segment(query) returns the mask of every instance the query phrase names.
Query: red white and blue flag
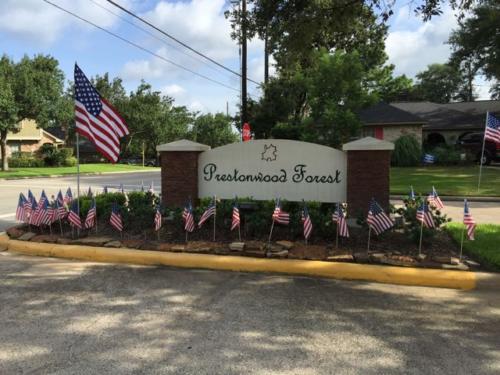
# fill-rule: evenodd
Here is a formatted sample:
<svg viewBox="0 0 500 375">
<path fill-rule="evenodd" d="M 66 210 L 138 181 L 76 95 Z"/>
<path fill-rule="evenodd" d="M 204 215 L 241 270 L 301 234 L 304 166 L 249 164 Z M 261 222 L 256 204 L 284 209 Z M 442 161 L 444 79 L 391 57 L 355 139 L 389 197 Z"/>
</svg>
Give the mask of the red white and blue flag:
<svg viewBox="0 0 500 375">
<path fill-rule="evenodd" d="M 75 63 L 74 73 L 75 107 L 75 113 L 76 131 L 83 136 L 90 140 L 96 147 L 98 151 L 112 163 L 116 163 L 120 153 L 120 139 L 130 133 L 124 120 L 118 113 L 95 89 L 79 67 Z"/>
<path fill-rule="evenodd" d="M 61 190 L 60 190 L 57 196 L 55 204 L 56 207 L 55 207 L 58 212 L 57 218 L 60 219 L 64 219 L 67 213 L 67 211 L 65 205 L 65 200 L 63 197 Z"/>
<path fill-rule="evenodd" d="M 184 227 L 185 231 L 189 232 L 193 232 L 195 228 L 195 226 L 193 212 L 191 201 L 190 200 L 184 208 L 183 212 L 182 217 L 184 221 Z"/>
<path fill-rule="evenodd" d="M 237 201 L 236 199 L 233 205 L 232 216 L 231 231 L 239 227 L 240 227 L 241 220 L 240 217 L 240 213 Z"/>
<path fill-rule="evenodd" d="M 216 201 L 215 196 L 212 200 L 212 201 L 205 211 L 203 213 L 199 221 L 198 226 L 199 227 L 201 227 L 205 221 L 206 222 L 211 216 L 215 216 L 216 214 Z"/>
<path fill-rule="evenodd" d="M 308 210 L 307 206 L 304 202 L 303 212 L 302 210 L 303 233 L 304 237 L 307 240 L 310 236 L 312 232 L 313 227 L 311 219 Z"/>
<path fill-rule="evenodd" d="M 278 198 L 276 201 L 275 208 L 273 212 L 272 217 L 273 222 L 280 224 L 287 225 L 289 224 L 290 218 L 289 213 L 286 212 L 281 209 L 280 199 Z"/>
<path fill-rule="evenodd" d="M 93 199 L 90 207 L 87 213 L 87 215 L 84 223 L 84 227 L 87 229 L 93 228 L 95 226 L 96 222 L 96 204 L 95 199 Z"/>
<path fill-rule="evenodd" d="M 112 210 L 110 218 L 110 224 L 117 230 L 121 232 L 123 230 L 123 226 L 122 219 L 118 206 L 116 202 L 114 202 L 112 208 Z"/>
<path fill-rule="evenodd" d="M 432 191 L 429 195 L 427 201 L 428 199 L 428 203 L 433 206 L 437 209 L 443 209 L 444 207 L 444 205 L 439 196 L 436 190 L 433 185 Z"/>
<path fill-rule="evenodd" d="M 156 231 L 160 230 L 160 229 L 162 225 L 162 218 L 161 214 L 160 207 L 161 206 L 157 205 L 154 220 L 154 230 Z"/>
<path fill-rule="evenodd" d="M 25 221 L 26 217 L 26 213 L 25 209 L 27 200 L 22 192 L 21 192 L 19 196 L 19 199 L 16 211 L 16 219 L 19 221 Z"/>
<path fill-rule="evenodd" d="M 341 209 L 341 204 L 340 202 L 335 204 L 335 209 L 333 213 L 332 214 L 332 221 L 333 223 L 337 223 L 338 219 L 338 210 Z"/>
<path fill-rule="evenodd" d="M 369 209 L 367 219 L 367 223 L 370 228 L 378 235 L 383 232 L 393 227 L 394 223 L 375 200 L 376 199 L 372 198 Z"/>
<path fill-rule="evenodd" d="M 69 208 L 69 206 L 72 202 L 73 201 L 73 197 L 72 192 L 70 187 L 69 186 L 65 194 L 64 199 L 64 204 L 66 204 Z"/>
<path fill-rule="evenodd" d="M 434 228 L 435 226 L 431 211 L 430 211 L 428 206 L 424 201 L 419 207 L 417 210 L 416 215 L 416 219 L 419 221 L 424 225 L 429 228 Z"/>
<path fill-rule="evenodd" d="M 42 190 L 41 196 L 37 206 L 33 215 L 32 224 L 38 226 L 42 225 L 40 224 L 45 224 L 48 219 L 48 199 L 46 195 L 44 190 Z"/>
<path fill-rule="evenodd" d="M 466 227 L 467 231 L 467 236 L 469 240 L 474 240 L 474 235 L 475 231 L 476 223 L 470 212 L 467 200 L 464 200 L 464 211 L 463 222 Z"/>
<path fill-rule="evenodd" d="M 349 237 L 349 233 L 346 218 L 342 208 L 340 204 L 339 204 L 337 208 L 337 218 L 338 216 L 337 223 L 337 227 L 338 235 L 342 237 Z"/>
<path fill-rule="evenodd" d="M 500 143 L 500 119 L 497 118 L 493 115 L 487 112 L 487 116 L 485 132 L 485 140 L 490 140 L 497 143 Z"/>
<path fill-rule="evenodd" d="M 82 224 L 78 211 L 78 203 L 77 201 L 73 201 L 71 208 L 67 217 L 67 219 L 72 226 L 77 228 L 80 229 L 82 228 Z"/>
<path fill-rule="evenodd" d="M 30 225 L 33 224 L 34 224 L 35 214 L 36 211 L 38 206 L 36 199 L 30 190 L 28 194 L 28 199 L 30 200 L 30 204 L 31 204 L 29 211 L 29 218 L 28 220 Z"/>
</svg>

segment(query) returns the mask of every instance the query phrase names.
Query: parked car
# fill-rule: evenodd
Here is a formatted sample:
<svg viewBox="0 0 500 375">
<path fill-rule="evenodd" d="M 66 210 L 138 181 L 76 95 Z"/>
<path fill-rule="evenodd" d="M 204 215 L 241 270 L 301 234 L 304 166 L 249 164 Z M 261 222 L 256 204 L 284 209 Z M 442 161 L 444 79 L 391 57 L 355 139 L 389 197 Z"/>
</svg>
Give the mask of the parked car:
<svg viewBox="0 0 500 375">
<path fill-rule="evenodd" d="M 460 138 L 457 142 L 458 146 L 463 150 L 471 154 L 475 159 L 478 163 L 480 160 L 482 151 L 483 143 L 483 139 L 484 133 L 480 132 L 475 132 L 473 133 L 469 133 Z M 482 163 L 484 165 L 489 165 L 493 161 L 500 161 L 500 143 L 496 143 L 486 139 L 483 158 Z"/>
<path fill-rule="evenodd" d="M 124 164 L 135 165 L 142 165 L 142 157 L 127 157 L 129 158 L 124 158 L 120 160 L 120 163 Z M 144 162 L 145 167 L 146 166 L 159 166 L 159 165 L 158 161 L 154 158 L 146 158 Z"/>
</svg>

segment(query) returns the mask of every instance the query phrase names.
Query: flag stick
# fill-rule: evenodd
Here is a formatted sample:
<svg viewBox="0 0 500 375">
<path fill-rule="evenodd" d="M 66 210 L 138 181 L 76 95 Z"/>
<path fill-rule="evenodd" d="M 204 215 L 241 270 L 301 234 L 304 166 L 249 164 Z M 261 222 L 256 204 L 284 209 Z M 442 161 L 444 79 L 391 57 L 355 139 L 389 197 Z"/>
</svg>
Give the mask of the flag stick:
<svg viewBox="0 0 500 375">
<path fill-rule="evenodd" d="M 336 247 L 338 250 L 339 234 L 339 227 L 338 222 L 337 220 L 336 229 Z"/>
<path fill-rule="evenodd" d="M 460 262 L 462 261 L 463 247 L 464 238 L 464 234 L 465 224 L 462 228 L 461 235 L 461 241 L 460 250 L 460 254 L 459 258 Z"/>
<path fill-rule="evenodd" d="M 420 238 L 419 243 L 419 255 L 421 255 L 422 240 L 423 236 L 423 228 L 424 222 L 422 219 L 421 224 Z"/>
<path fill-rule="evenodd" d="M 76 163 L 77 169 L 77 213 L 80 218 L 80 205 L 79 201 L 80 193 L 80 164 L 79 155 L 80 157 L 79 150 L 79 133 L 75 131 L 76 135 L 76 149 L 77 157 L 76 155 L 77 161 L 77 165 Z M 79 236 L 79 228 L 77 228 L 77 236 Z"/>
<path fill-rule="evenodd" d="M 487 110 L 485 124 L 485 128 L 483 136 L 483 142 L 481 155 L 480 162 L 480 166 L 478 182 L 478 186 L 477 190 L 479 193 L 481 180 L 482 172 L 482 167 L 484 154 L 485 144 L 485 139 L 487 123 L 489 115 L 489 113 Z"/>
<path fill-rule="evenodd" d="M 157 240 L 160 241 L 160 228 L 157 232 Z"/>
<path fill-rule="evenodd" d="M 216 201 L 216 197 L 214 194 L 214 207 L 213 224 L 213 242 L 215 242 L 216 238 L 216 214 L 217 206 Z"/>
<path fill-rule="evenodd" d="M 63 233 L 62 224 L 59 211 L 58 212 L 58 219 L 60 228 L 61 236 L 63 236 Z"/>
<path fill-rule="evenodd" d="M 188 232 L 189 231 L 185 230 L 185 242 L 188 243 Z"/>
<path fill-rule="evenodd" d="M 49 232 L 52 237 L 52 227 L 50 223 L 49 225 Z"/>
<path fill-rule="evenodd" d="M 369 226 L 368 240 L 367 249 L 367 253 L 369 253 L 370 247 L 371 231 L 371 226 Z"/>
<path fill-rule="evenodd" d="M 242 223 L 238 224 L 238 228 L 239 242 L 241 242 L 241 224 Z"/>
<path fill-rule="evenodd" d="M 270 245 L 272 235 L 274 226 L 274 220 L 272 220 L 272 223 L 270 232 L 268 240 L 268 245 Z"/>
</svg>

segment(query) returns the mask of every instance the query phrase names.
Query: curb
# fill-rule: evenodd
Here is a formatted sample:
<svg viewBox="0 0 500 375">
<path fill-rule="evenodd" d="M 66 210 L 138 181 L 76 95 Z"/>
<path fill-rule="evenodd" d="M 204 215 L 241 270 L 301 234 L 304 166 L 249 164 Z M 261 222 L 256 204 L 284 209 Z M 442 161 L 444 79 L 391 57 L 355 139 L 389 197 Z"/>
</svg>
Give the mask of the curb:
<svg viewBox="0 0 500 375">
<path fill-rule="evenodd" d="M 177 267 L 246 272 L 265 272 L 350 280 L 358 280 L 394 284 L 415 286 L 440 287 L 469 290 L 475 288 L 477 284 L 475 272 L 409 268 L 373 265 L 305 260 L 252 258 L 239 256 L 225 256 L 201 254 L 174 253 L 120 248 L 116 249 L 111 248 L 26 242 L 25 241 L 11 240 L 6 236 L 0 236 L 0 246 L 4 246 L 10 251 L 31 255 L 55 257 L 84 260 L 97 262 L 122 263 L 144 265 L 160 265 Z"/>
<path fill-rule="evenodd" d="M 138 170 L 126 171 L 104 172 L 94 172 L 80 173 L 80 176 L 95 176 L 113 174 L 123 174 L 138 173 L 159 172 L 161 168 L 157 168 L 157 170 Z M 52 175 L 34 176 L 12 177 L 0 178 L 0 181 L 9 180 L 22 180 L 26 179 L 45 178 L 56 178 L 61 177 L 76 176 L 78 173 L 72 173 L 70 174 L 58 174 Z"/>
<path fill-rule="evenodd" d="M 440 198 L 444 201 L 456 201 L 463 202 L 464 198 L 468 200 L 468 202 L 476 202 L 495 203 L 500 202 L 500 197 L 490 197 L 458 196 L 446 196 L 440 195 Z M 409 195 L 390 195 L 390 200 L 400 200 L 407 199 Z"/>
</svg>

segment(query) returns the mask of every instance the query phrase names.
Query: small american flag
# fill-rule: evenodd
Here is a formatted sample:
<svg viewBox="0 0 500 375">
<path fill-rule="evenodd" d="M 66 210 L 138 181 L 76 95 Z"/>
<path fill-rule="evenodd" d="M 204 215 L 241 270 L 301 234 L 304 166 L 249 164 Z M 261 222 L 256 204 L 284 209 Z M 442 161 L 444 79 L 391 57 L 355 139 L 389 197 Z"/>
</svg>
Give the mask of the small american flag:
<svg viewBox="0 0 500 375">
<path fill-rule="evenodd" d="M 30 195 L 31 191 L 29 191 L 27 200 L 26 198 L 24 202 L 24 221 L 25 223 L 29 223 L 29 221 L 31 210 L 31 199 Z"/>
<path fill-rule="evenodd" d="M 61 190 L 60 190 L 57 196 L 56 201 L 56 208 L 58 211 L 58 218 L 61 219 L 62 219 L 66 216 L 67 212 L 66 208 L 65 207 L 65 201 L 62 194 Z"/>
<path fill-rule="evenodd" d="M 42 190 L 42 193 L 36 209 L 34 213 L 33 218 L 32 224 L 39 226 L 46 223 L 48 219 L 48 199 L 46 195 L 44 190 Z"/>
<path fill-rule="evenodd" d="M 82 225 L 81 220 L 78 213 L 78 203 L 77 201 L 73 201 L 71 208 L 67 217 L 67 219 L 71 225 L 77 228 L 81 229 Z"/>
<path fill-rule="evenodd" d="M 21 192 L 19 196 L 19 199 L 16 211 L 16 220 L 20 221 L 24 221 L 26 212 L 25 211 L 25 205 L 27 201 L 23 193 Z"/>
<path fill-rule="evenodd" d="M 75 104 L 75 113 L 76 131 L 83 136 L 87 138 L 96 146 L 97 150 L 111 162 L 115 163 L 118 159 L 120 151 L 120 139 L 130 133 L 124 120 L 118 113 L 95 89 L 79 67 L 75 64 L 74 74 Z"/>
<path fill-rule="evenodd" d="M 106 184 L 103 189 L 103 193 L 106 194 L 108 193 L 108 188 Z"/>
<path fill-rule="evenodd" d="M 154 194 L 154 184 L 152 181 L 148 189 L 148 191 L 149 193 Z"/>
<path fill-rule="evenodd" d="M 212 201 L 205 211 L 203 213 L 199 221 L 198 226 L 199 227 L 201 227 L 205 221 L 206 222 L 211 216 L 215 216 L 216 212 L 216 201 L 214 197 L 212 200 Z"/>
<path fill-rule="evenodd" d="M 428 199 L 428 203 L 438 209 L 443 209 L 444 207 L 444 205 L 439 196 L 436 190 L 433 185 L 432 191 L 429 195 L 427 201 Z"/>
<path fill-rule="evenodd" d="M 332 221 L 333 223 L 337 223 L 338 219 L 338 210 L 341 209 L 341 204 L 340 202 L 335 205 L 335 209 L 333 213 L 332 214 Z"/>
<path fill-rule="evenodd" d="M 93 197 L 93 193 L 91 187 L 89 186 L 87 193 L 87 197 L 93 198 L 91 197 Z"/>
<path fill-rule="evenodd" d="M 431 211 L 429 209 L 428 205 L 423 202 L 419 207 L 416 213 L 416 219 L 424 225 L 429 228 L 434 228 L 435 226 Z"/>
<path fill-rule="evenodd" d="M 189 232 L 193 232 L 195 228 L 193 213 L 192 211 L 193 211 L 191 202 L 190 200 L 184 208 L 183 212 L 182 217 L 184 221 L 184 227 L 185 231 Z"/>
<path fill-rule="evenodd" d="M 154 220 L 154 230 L 156 231 L 160 230 L 160 229 L 162 225 L 162 218 L 161 214 L 160 207 L 161 206 L 157 205 Z"/>
<path fill-rule="evenodd" d="M 110 218 L 110 224 L 117 230 L 121 232 L 123 230 L 123 226 L 122 219 L 118 206 L 116 202 L 114 202 L 112 206 L 112 210 Z"/>
<path fill-rule="evenodd" d="M 31 197 L 29 197 L 30 201 L 31 205 L 29 212 L 30 212 L 29 219 L 29 224 L 34 224 L 35 217 L 35 213 L 37 209 L 38 205 L 36 199 L 33 194 L 29 190 L 29 196 L 31 195 Z"/>
<path fill-rule="evenodd" d="M 57 198 L 54 203 L 53 221 L 64 219 L 64 218 L 66 215 L 66 210 L 64 206 L 61 206 L 61 204 L 59 200 Z"/>
<path fill-rule="evenodd" d="M 304 202 L 303 212 L 302 210 L 303 231 L 304 238 L 307 239 L 309 238 L 312 232 L 313 227 L 311 219 L 308 210 L 307 206 Z"/>
<path fill-rule="evenodd" d="M 377 203 L 373 197 L 370 204 L 368 215 L 367 218 L 367 223 L 372 230 L 378 235 L 383 232 L 393 227 L 394 223 L 386 213 L 382 209 L 378 203 Z"/>
<path fill-rule="evenodd" d="M 94 198 L 92 202 L 92 203 L 87 213 L 86 219 L 85 220 L 84 227 L 87 229 L 89 229 L 95 226 L 96 222 L 96 203 Z"/>
<path fill-rule="evenodd" d="M 436 159 L 433 155 L 426 153 L 423 158 L 424 165 L 425 164 L 432 164 L 434 163 Z"/>
<path fill-rule="evenodd" d="M 280 199 L 278 198 L 276 202 L 275 208 L 272 215 L 272 220 L 277 223 L 279 224 L 288 225 L 290 220 L 289 213 L 286 212 L 281 209 Z"/>
<path fill-rule="evenodd" d="M 65 194 L 64 198 L 64 202 L 69 208 L 69 206 L 73 200 L 73 197 L 72 192 L 70 187 L 69 186 Z"/>
<path fill-rule="evenodd" d="M 487 113 L 486 127 L 485 132 L 485 136 L 484 136 L 486 140 L 490 140 L 497 143 L 500 143 L 500 120 L 498 119 L 493 115 L 489 113 Z"/>
<path fill-rule="evenodd" d="M 415 193 L 413 187 L 414 186 L 411 186 L 409 195 L 409 199 L 413 201 L 415 201 L 416 198 Z"/>
<path fill-rule="evenodd" d="M 349 233 L 346 218 L 342 208 L 340 204 L 337 209 L 337 217 L 338 215 L 337 225 L 338 235 L 342 237 L 349 237 Z"/>
<path fill-rule="evenodd" d="M 240 225 L 240 214 L 238 204 L 236 200 L 233 205 L 232 216 L 231 231 L 239 227 Z"/>
<path fill-rule="evenodd" d="M 469 210 L 469 208 L 467 200 L 464 200 L 464 210 L 463 223 L 465 224 L 467 231 L 467 236 L 469 240 L 474 240 L 474 235 L 476 224 L 476 223 Z"/>
</svg>

